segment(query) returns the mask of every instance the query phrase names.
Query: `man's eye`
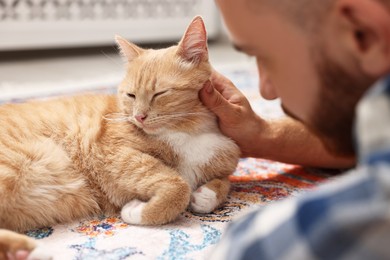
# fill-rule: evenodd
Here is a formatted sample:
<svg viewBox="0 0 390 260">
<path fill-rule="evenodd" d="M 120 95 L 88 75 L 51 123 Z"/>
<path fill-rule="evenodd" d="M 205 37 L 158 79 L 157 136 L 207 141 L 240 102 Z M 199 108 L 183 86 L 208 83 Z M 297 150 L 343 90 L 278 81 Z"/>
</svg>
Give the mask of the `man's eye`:
<svg viewBox="0 0 390 260">
<path fill-rule="evenodd" d="M 127 92 L 127 96 L 133 99 L 135 99 L 136 98 L 134 94 L 128 93 Z"/>
</svg>

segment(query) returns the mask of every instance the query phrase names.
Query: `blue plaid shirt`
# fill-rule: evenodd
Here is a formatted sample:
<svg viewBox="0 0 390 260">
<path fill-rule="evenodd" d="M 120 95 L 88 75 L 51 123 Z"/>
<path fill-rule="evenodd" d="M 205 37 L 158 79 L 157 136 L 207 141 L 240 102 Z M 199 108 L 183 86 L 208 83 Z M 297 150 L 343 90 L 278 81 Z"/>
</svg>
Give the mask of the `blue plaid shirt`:
<svg viewBox="0 0 390 260">
<path fill-rule="evenodd" d="M 307 193 L 300 197 L 277 202 L 270 206 L 253 211 L 230 225 L 222 239 L 211 254 L 209 259 L 300 259 L 390 259 L 390 76 L 375 85 L 358 105 L 357 112 L 356 133 L 359 153 L 359 165 L 352 171 L 348 172 L 340 178 L 324 185 L 312 192 Z"/>
</svg>

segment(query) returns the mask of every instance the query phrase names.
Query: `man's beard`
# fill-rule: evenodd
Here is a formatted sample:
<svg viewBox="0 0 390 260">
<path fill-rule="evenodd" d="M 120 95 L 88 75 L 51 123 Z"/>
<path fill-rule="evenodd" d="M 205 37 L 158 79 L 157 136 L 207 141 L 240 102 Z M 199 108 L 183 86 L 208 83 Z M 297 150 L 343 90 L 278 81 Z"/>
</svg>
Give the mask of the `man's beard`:
<svg viewBox="0 0 390 260">
<path fill-rule="evenodd" d="M 358 76 L 354 76 L 349 73 L 338 64 L 326 57 L 317 50 L 315 60 L 321 86 L 317 100 L 316 105 L 309 115 L 308 122 L 305 122 L 308 128 L 319 137 L 327 150 L 334 155 L 341 156 L 350 157 L 355 155 L 355 147 L 353 130 L 354 126 L 356 105 L 372 82 L 362 73 Z"/>
</svg>

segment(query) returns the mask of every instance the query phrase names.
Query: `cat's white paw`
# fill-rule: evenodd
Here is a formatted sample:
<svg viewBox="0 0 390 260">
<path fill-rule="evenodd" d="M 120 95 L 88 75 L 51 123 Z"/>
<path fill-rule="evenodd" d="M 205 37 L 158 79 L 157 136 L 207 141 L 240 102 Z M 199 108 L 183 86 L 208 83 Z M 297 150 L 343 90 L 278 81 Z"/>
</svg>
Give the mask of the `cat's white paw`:
<svg viewBox="0 0 390 260">
<path fill-rule="evenodd" d="M 142 220 L 142 213 L 144 206 L 145 208 L 146 203 L 138 200 L 132 200 L 132 201 L 128 203 L 122 208 L 121 212 L 121 216 L 123 220 L 127 223 L 132 224 L 141 224 Z"/>
<path fill-rule="evenodd" d="M 49 260 L 53 259 L 53 255 L 50 254 L 50 249 L 42 246 L 38 246 L 28 255 L 27 260 Z"/>
<path fill-rule="evenodd" d="M 218 205 L 218 200 L 215 192 L 212 190 L 206 187 L 201 187 L 196 190 L 196 191 L 192 193 L 191 204 L 190 204 L 192 211 L 196 212 L 197 213 L 209 213 L 213 211 Z"/>
</svg>

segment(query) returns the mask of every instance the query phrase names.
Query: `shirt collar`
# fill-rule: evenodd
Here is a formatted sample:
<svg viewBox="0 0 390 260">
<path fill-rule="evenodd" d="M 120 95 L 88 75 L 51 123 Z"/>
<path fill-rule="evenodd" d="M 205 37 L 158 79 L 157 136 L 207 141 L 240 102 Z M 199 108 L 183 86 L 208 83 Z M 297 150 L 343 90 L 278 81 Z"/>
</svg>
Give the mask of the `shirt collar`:
<svg viewBox="0 0 390 260">
<path fill-rule="evenodd" d="M 357 107 L 355 131 L 358 151 L 359 163 L 366 164 L 371 164 L 379 160 L 382 160 L 383 155 L 388 156 L 390 149 L 390 75 L 386 76 L 373 85 L 362 100 L 359 103 Z"/>
</svg>

